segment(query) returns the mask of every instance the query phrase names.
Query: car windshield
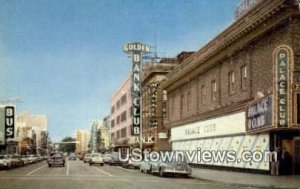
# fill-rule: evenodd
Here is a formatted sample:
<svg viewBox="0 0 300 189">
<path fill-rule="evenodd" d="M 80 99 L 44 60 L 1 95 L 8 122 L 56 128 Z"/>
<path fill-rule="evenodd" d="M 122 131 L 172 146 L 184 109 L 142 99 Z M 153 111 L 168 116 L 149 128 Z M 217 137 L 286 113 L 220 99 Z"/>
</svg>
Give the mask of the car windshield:
<svg viewBox="0 0 300 189">
<path fill-rule="evenodd" d="M 51 157 L 59 158 L 63 157 L 63 154 L 59 153 L 53 153 L 55 154 L 51 154 Z"/>
</svg>

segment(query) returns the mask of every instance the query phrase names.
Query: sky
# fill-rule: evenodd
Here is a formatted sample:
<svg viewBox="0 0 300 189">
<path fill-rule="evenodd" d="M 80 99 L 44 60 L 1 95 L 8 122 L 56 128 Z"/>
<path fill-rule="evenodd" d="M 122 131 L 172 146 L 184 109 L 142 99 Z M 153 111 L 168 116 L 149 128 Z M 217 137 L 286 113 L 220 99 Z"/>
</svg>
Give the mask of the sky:
<svg viewBox="0 0 300 189">
<path fill-rule="evenodd" d="M 74 136 L 77 129 L 90 129 L 92 120 L 101 119 L 110 114 L 110 103 L 111 97 L 121 83 L 131 72 L 131 62 L 128 56 L 122 50 L 124 43 L 139 41 L 157 49 L 158 57 L 172 57 L 183 51 L 197 51 L 234 21 L 234 11 L 240 0 L 87 0 L 0 0 L 0 101 L 9 98 L 17 98 L 21 100 L 16 103 L 17 114 L 27 110 L 34 114 L 44 114 L 48 116 L 48 127 L 51 139 L 56 142 L 67 136 Z"/>
</svg>

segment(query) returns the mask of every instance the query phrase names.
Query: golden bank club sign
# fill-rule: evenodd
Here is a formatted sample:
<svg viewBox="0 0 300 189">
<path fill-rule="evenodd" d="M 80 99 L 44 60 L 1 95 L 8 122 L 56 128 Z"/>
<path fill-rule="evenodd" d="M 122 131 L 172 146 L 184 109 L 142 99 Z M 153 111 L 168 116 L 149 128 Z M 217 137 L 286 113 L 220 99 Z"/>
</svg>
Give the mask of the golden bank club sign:
<svg viewBox="0 0 300 189">
<path fill-rule="evenodd" d="M 132 60 L 132 87 L 131 91 L 133 106 L 132 104 L 133 112 L 133 117 L 132 132 L 131 132 L 133 136 L 137 136 L 140 135 L 140 131 L 141 113 L 141 106 L 140 102 L 141 102 L 140 98 L 141 94 L 141 70 L 142 54 L 148 53 L 150 52 L 150 48 L 146 45 L 138 42 L 132 42 L 134 43 L 129 43 L 124 45 L 124 49 L 123 47 L 124 52 L 131 54 Z"/>
</svg>

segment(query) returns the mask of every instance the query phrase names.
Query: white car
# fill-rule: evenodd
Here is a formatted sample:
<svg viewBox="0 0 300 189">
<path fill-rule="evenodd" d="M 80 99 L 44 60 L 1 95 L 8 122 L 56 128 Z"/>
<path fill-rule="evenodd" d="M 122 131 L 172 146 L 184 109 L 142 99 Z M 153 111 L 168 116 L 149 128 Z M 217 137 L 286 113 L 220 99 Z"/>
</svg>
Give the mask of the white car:
<svg viewBox="0 0 300 189">
<path fill-rule="evenodd" d="M 91 153 L 89 164 L 90 166 L 94 164 L 100 164 L 102 166 L 104 165 L 103 156 L 102 154 L 98 153 L 93 153 L 92 155 Z"/>
</svg>

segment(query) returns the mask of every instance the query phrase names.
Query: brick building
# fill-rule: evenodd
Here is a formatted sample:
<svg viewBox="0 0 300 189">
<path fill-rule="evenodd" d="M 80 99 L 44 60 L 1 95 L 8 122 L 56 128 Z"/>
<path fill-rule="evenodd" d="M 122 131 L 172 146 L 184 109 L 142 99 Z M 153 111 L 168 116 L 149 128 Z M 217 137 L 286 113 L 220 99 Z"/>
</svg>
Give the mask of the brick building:
<svg viewBox="0 0 300 189">
<path fill-rule="evenodd" d="M 299 118 L 300 50 L 300 12 L 298 2 L 293 0 L 267 0 L 253 1 L 245 0 L 237 10 L 237 18 L 233 23 L 202 48 L 187 59 L 168 75 L 167 81 L 163 83 L 162 89 L 167 91 L 168 96 L 167 107 L 167 119 L 164 124 L 171 134 L 172 150 L 212 150 L 235 151 L 238 158 L 245 151 L 255 152 L 256 151 L 273 150 L 277 147 L 285 148 L 292 157 L 290 164 L 283 165 L 288 173 L 300 173 L 300 122 Z M 272 164 L 268 161 L 256 161 L 252 160 L 248 162 L 241 161 L 227 162 L 222 161 L 214 162 L 206 162 L 194 160 L 193 163 L 208 166 L 217 166 L 258 171 L 269 172 Z"/>
<path fill-rule="evenodd" d="M 143 148 L 154 150 L 171 150 L 170 144 L 168 140 L 167 131 L 163 125 L 163 121 L 164 113 L 166 109 L 166 98 L 164 98 L 163 93 L 159 87 L 162 82 L 166 80 L 166 75 L 171 71 L 178 65 L 175 58 L 163 58 L 157 63 L 146 63 L 143 70 L 142 81 L 142 128 L 143 144 Z"/>
</svg>

